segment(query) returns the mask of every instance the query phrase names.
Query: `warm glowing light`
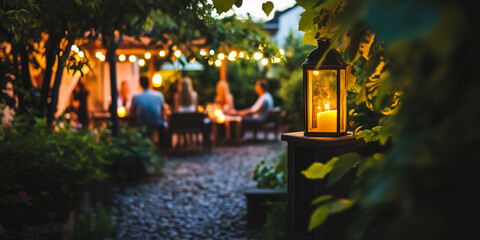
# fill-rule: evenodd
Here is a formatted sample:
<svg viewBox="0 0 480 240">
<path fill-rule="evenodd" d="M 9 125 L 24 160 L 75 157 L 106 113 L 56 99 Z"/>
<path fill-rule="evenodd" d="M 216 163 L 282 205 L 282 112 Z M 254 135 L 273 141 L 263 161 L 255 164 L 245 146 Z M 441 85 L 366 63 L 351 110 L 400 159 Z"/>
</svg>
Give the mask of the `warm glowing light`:
<svg viewBox="0 0 480 240">
<path fill-rule="evenodd" d="M 315 71 L 312 73 L 316 76 L 320 75 L 319 74 L 319 71 Z"/>
<path fill-rule="evenodd" d="M 198 112 L 203 112 L 204 111 L 204 107 L 200 105 L 199 104 L 197 108 Z"/>
<path fill-rule="evenodd" d="M 195 57 L 193 57 L 188 61 L 191 62 L 195 62 L 196 61 Z"/>
<path fill-rule="evenodd" d="M 215 52 L 212 48 L 209 52 L 210 55 L 214 55 L 215 53 Z"/>
<path fill-rule="evenodd" d="M 152 85 L 155 87 L 160 87 L 162 83 L 162 79 L 163 80 L 161 75 L 159 74 L 155 74 L 153 77 L 152 81 Z"/>
<path fill-rule="evenodd" d="M 173 47 L 172 45 L 172 50 L 175 51 L 177 50 L 177 46 L 175 44 Z"/>
<path fill-rule="evenodd" d="M 276 63 L 280 63 L 281 59 L 276 57 L 274 57 L 273 62 Z"/>
<path fill-rule="evenodd" d="M 256 60 L 260 60 L 263 56 L 263 54 L 259 52 L 256 52 L 253 56 L 254 59 Z"/>
<path fill-rule="evenodd" d="M 207 54 L 206 50 L 205 49 L 201 49 L 200 51 L 200 55 L 202 56 L 206 56 Z"/>
<path fill-rule="evenodd" d="M 151 57 L 151 53 L 150 52 L 146 52 L 144 56 L 146 59 L 150 59 Z"/>
<path fill-rule="evenodd" d="M 165 57 L 166 56 L 166 52 L 163 50 L 162 49 L 159 53 L 160 58 L 161 57 Z"/>
<path fill-rule="evenodd" d="M 219 60 L 223 60 L 225 58 L 225 54 L 221 53 L 219 53 L 217 57 L 218 57 Z"/>
<path fill-rule="evenodd" d="M 122 118 L 126 116 L 126 110 L 124 106 L 119 107 L 117 109 L 117 113 L 120 118 Z"/>
<path fill-rule="evenodd" d="M 220 115 L 219 117 L 218 115 L 217 122 L 220 123 L 224 123 L 225 121 L 225 115 Z"/>
<path fill-rule="evenodd" d="M 232 51 L 229 55 L 229 59 L 230 57 L 233 58 L 237 57 L 237 52 L 236 51 Z"/>
<path fill-rule="evenodd" d="M 218 110 L 215 110 L 215 116 L 219 117 L 219 116 L 223 115 L 222 111 L 220 109 L 216 109 Z"/>
<path fill-rule="evenodd" d="M 100 61 L 105 61 L 105 56 L 103 55 L 102 54 L 99 58 Z"/>
<path fill-rule="evenodd" d="M 279 49 L 280 54 L 283 56 L 285 53 L 284 49 Z"/>
<path fill-rule="evenodd" d="M 182 54 L 180 50 L 176 50 L 174 53 L 174 56 L 178 58 L 182 55 Z"/>
<path fill-rule="evenodd" d="M 238 57 L 240 58 L 244 58 L 245 57 L 245 53 L 243 51 L 239 53 Z"/>
<path fill-rule="evenodd" d="M 83 58 L 85 55 L 83 51 L 79 51 L 78 54 L 79 57 Z"/>
<path fill-rule="evenodd" d="M 326 111 L 329 111 L 329 104 L 327 104 L 329 103 L 325 104 L 325 107 Z"/>
<path fill-rule="evenodd" d="M 268 63 L 268 59 L 264 58 L 261 60 L 261 64 L 263 65 L 267 65 Z"/>
<path fill-rule="evenodd" d="M 119 61 L 123 62 L 124 61 L 126 60 L 126 56 L 122 54 L 122 55 L 119 56 Z"/>
<path fill-rule="evenodd" d="M 222 65 L 222 61 L 220 60 L 216 60 L 215 63 L 216 66 L 219 67 Z"/>
<path fill-rule="evenodd" d="M 74 51 L 75 53 L 79 53 L 80 49 L 79 50 L 78 46 L 74 45 L 71 46 L 71 51 Z"/>
<path fill-rule="evenodd" d="M 140 59 L 138 62 L 139 66 L 143 67 L 144 65 L 145 67 L 145 60 L 144 59 Z"/>
<path fill-rule="evenodd" d="M 100 51 L 97 51 L 95 55 L 98 59 L 99 58 L 103 55 Z"/>
<path fill-rule="evenodd" d="M 209 65 L 213 65 L 214 63 L 215 62 L 211 59 L 208 59 L 208 63 Z"/>
<path fill-rule="evenodd" d="M 134 62 L 136 61 L 136 56 L 132 55 L 129 56 L 129 61 L 133 63 Z"/>
</svg>

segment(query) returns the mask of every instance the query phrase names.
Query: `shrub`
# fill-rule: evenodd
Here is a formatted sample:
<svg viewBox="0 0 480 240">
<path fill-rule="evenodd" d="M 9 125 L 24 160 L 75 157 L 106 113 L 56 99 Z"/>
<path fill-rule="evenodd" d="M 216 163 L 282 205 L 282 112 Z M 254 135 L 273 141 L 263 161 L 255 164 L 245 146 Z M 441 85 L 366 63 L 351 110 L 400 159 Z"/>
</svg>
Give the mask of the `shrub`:
<svg viewBox="0 0 480 240">
<path fill-rule="evenodd" d="M 272 162 L 275 165 L 267 164 L 264 159 L 258 164 L 256 166 L 253 172 L 253 180 L 257 182 L 257 188 L 286 188 L 287 180 L 287 153 L 288 152 L 284 151 L 276 157 Z"/>
<path fill-rule="evenodd" d="M 291 123 L 291 129 L 295 131 L 296 130 L 303 130 L 304 126 L 304 112 L 298 110 L 303 108 L 303 73 L 301 70 L 297 70 L 292 72 L 291 73 L 288 79 L 283 79 L 279 93 L 280 96 L 283 100 L 283 108 L 286 113 L 287 120 Z"/>
</svg>

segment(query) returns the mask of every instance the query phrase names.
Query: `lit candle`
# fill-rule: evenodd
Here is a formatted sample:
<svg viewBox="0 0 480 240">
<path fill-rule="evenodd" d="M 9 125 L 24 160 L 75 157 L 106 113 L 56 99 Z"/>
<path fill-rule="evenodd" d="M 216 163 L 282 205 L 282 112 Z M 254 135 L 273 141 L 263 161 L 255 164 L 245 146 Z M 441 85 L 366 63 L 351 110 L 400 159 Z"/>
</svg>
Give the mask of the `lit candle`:
<svg viewBox="0 0 480 240">
<path fill-rule="evenodd" d="M 327 111 L 317 113 L 317 130 L 321 132 L 337 132 L 337 110 L 333 110 L 329 111 L 329 104 L 325 104 L 325 108 Z"/>
<path fill-rule="evenodd" d="M 118 107 L 117 112 L 117 113 L 120 118 L 122 118 L 126 116 L 126 111 L 125 107 L 121 106 L 122 107 Z"/>
</svg>

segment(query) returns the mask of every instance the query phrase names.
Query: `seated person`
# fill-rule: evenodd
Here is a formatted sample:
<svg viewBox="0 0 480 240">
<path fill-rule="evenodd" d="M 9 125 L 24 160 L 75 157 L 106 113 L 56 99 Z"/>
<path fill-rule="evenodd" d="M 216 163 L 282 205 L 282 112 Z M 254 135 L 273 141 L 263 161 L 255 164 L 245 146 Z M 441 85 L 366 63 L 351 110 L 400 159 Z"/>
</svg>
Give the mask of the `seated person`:
<svg viewBox="0 0 480 240">
<path fill-rule="evenodd" d="M 228 112 L 234 109 L 234 102 L 233 97 L 229 90 L 229 86 L 227 81 L 223 80 L 220 80 L 217 84 L 216 88 L 216 92 L 215 103 L 220 104 L 221 108 L 224 112 Z"/>
<path fill-rule="evenodd" d="M 192 80 L 188 77 L 183 77 L 181 81 L 180 87 L 178 92 L 174 94 L 174 111 L 177 112 L 195 112 L 197 109 L 197 103 L 198 99 L 197 94 L 193 89 L 191 81 Z"/>
<path fill-rule="evenodd" d="M 266 80 L 260 79 L 262 80 L 257 80 L 255 87 L 256 92 L 259 97 L 253 106 L 250 108 L 238 111 L 234 110 L 230 112 L 235 115 L 239 115 L 242 116 L 242 122 L 247 123 L 260 123 L 264 121 L 268 115 L 274 104 L 273 99 L 271 95 L 268 91 L 268 84 Z"/>
<path fill-rule="evenodd" d="M 138 127 L 147 127 L 147 134 L 152 134 L 156 130 L 159 134 L 158 139 L 159 137 L 158 143 L 160 147 L 163 147 L 163 140 L 165 124 L 166 117 L 164 109 L 165 101 L 162 93 L 157 91 L 151 90 L 149 88 L 149 81 L 147 77 L 142 76 L 140 79 L 140 84 L 144 91 L 142 93 L 134 95 L 132 99 L 131 108 L 131 115 L 135 117 L 137 121 Z"/>
</svg>

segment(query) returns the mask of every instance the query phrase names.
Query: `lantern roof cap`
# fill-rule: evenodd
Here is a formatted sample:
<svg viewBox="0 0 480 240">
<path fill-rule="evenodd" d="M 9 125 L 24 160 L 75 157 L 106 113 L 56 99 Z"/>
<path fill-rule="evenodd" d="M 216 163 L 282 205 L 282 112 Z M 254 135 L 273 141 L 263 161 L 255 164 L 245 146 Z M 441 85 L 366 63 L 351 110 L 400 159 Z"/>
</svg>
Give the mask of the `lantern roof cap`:
<svg viewBox="0 0 480 240">
<path fill-rule="evenodd" d="M 346 67 L 347 64 L 344 62 L 339 52 L 335 49 L 330 49 L 329 51 L 330 45 L 331 43 L 329 38 L 321 38 L 316 40 L 318 45 L 317 49 L 316 47 L 312 52 L 310 52 L 302 66 L 311 65 L 317 65 L 327 50 L 329 50 L 322 64 L 323 65 L 335 66 Z"/>
</svg>

